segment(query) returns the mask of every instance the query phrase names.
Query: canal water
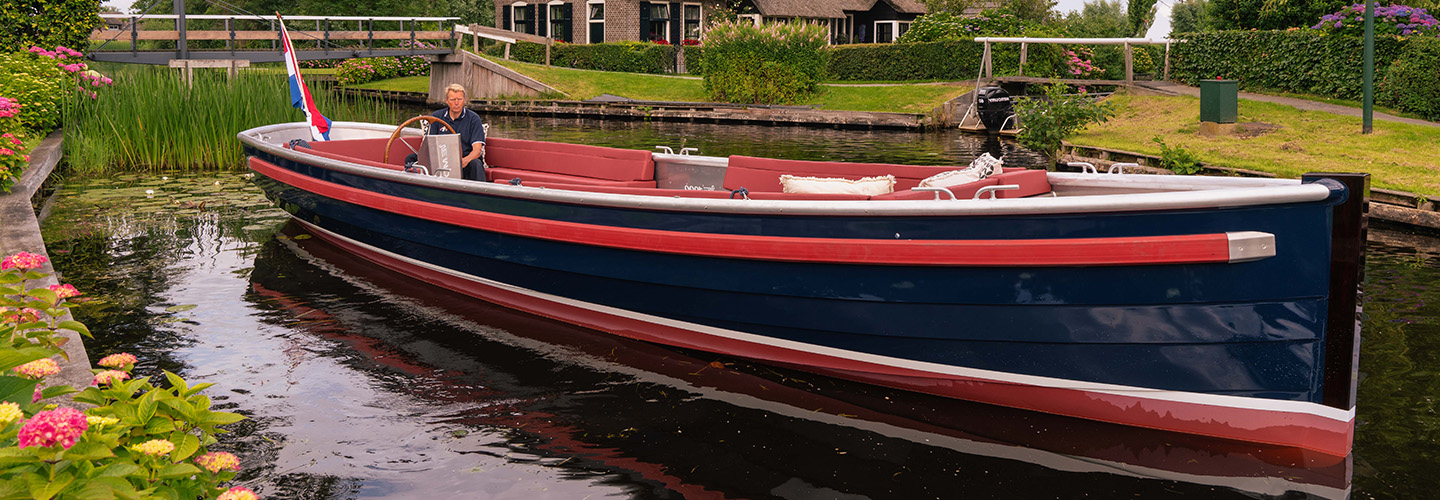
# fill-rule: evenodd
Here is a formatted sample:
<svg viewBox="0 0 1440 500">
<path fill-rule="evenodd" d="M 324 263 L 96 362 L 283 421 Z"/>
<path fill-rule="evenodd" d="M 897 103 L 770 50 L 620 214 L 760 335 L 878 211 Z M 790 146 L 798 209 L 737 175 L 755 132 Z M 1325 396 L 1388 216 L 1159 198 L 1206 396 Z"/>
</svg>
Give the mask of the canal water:
<svg viewBox="0 0 1440 500">
<path fill-rule="evenodd" d="M 1440 488 L 1434 469 L 1440 458 L 1440 420 L 1436 416 L 1440 360 L 1440 262 L 1436 240 L 1377 228 L 1368 250 L 1360 415 L 1354 456 L 1344 460 L 1196 437 L 1141 430 L 898 392 L 745 362 L 739 359 L 630 341 L 478 303 L 377 268 L 307 235 L 267 202 L 241 171 L 211 175 L 128 175 L 67 181 L 43 228 L 58 273 L 86 293 L 87 301 L 73 312 L 97 334 L 86 346 L 93 358 L 116 352 L 135 353 L 142 376 L 174 371 L 190 380 L 216 383 L 208 392 L 220 408 L 248 415 L 219 445 L 243 457 L 239 482 L 271 498 L 322 499 L 395 498 L 647 499 L 1330 498 L 1429 498 Z M 693 146 L 710 155 L 751 154 L 803 159 L 960 164 L 985 151 L 1017 164 L 1038 164 L 1039 158 L 1011 144 L 962 135 L 518 118 L 494 119 L 491 135 L 640 148 Z"/>
</svg>

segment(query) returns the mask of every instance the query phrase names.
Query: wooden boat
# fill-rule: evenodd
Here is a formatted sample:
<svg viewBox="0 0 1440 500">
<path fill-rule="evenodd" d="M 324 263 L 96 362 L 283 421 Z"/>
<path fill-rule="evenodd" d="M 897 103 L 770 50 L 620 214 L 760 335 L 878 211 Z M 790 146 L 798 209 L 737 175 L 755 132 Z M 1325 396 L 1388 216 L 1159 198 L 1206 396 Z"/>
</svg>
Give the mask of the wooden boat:
<svg viewBox="0 0 1440 500">
<path fill-rule="evenodd" d="M 1353 438 L 1358 344 L 1357 291 L 1363 257 L 1366 176 L 1355 174 L 1315 174 L 1298 180 L 1066 173 L 1011 169 L 940 193 L 916 187 L 921 180 L 953 168 L 685 155 L 497 138 L 487 141 L 488 183 L 405 172 L 396 158 L 385 158 L 392 143 L 418 144 L 421 138 L 383 124 L 335 123 L 329 140 L 296 149 L 288 144 L 309 132 L 299 123 L 260 127 L 239 133 L 260 186 L 313 234 L 392 271 L 511 308 L 626 337 L 729 355 L 910 391 L 1140 427 L 1348 455 Z M 896 191 L 884 195 L 782 193 L 781 174 L 841 178 L 894 175 Z"/>
</svg>

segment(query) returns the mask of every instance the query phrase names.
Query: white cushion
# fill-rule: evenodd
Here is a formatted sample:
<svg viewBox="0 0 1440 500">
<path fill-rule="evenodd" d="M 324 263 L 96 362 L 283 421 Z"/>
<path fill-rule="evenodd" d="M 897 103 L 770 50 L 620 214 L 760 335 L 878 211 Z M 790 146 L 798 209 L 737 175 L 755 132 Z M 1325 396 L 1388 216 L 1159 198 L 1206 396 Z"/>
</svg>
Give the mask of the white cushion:
<svg viewBox="0 0 1440 500">
<path fill-rule="evenodd" d="M 874 196 L 893 192 L 895 183 L 894 175 L 888 175 L 876 177 L 868 177 L 857 180 L 837 178 L 802 177 L 787 174 L 779 176 L 784 193 L 837 194 L 853 194 Z"/>
<path fill-rule="evenodd" d="M 980 157 L 976 158 L 967 168 L 942 172 L 926 178 L 919 183 L 917 187 L 950 187 L 982 180 L 999 171 L 1003 165 L 1003 161 L 995 158 L 984 152 Z"/>
</svg>

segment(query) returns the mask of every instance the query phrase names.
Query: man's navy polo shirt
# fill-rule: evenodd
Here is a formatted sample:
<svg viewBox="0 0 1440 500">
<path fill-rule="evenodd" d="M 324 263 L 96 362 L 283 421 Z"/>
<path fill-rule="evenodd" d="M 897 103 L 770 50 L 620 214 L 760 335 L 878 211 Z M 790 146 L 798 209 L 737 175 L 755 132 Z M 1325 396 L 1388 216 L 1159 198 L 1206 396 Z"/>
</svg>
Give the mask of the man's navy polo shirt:
<svg viewBox="0 0 1440 500">
<path fill-rule="evenodd" d="M 463 110 L 459 118 L 452 120 L 449 115 L 449 108 L 442 108 L 431 115 L 442 119 L 447 123 L 459 134 L 462 145 L 462 156 L 469 156 L 472 151 L 474 142 L 484 143 L 486 139 L 482 120 L 478 114 L 468 108 Z M 443 126 L 437 123 L 432 123 L 430 127 L 430 134 L 443 134 L 449 132 Z"/>
</svg>

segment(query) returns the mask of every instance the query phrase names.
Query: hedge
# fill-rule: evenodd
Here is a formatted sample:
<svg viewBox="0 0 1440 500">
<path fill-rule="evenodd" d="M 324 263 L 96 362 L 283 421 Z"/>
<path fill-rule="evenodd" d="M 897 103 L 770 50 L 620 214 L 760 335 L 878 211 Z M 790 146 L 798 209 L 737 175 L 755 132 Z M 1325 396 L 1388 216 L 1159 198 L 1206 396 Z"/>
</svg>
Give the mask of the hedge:
<svg viewBox="0 0 1440 500">
<path fill-rule="evenodd" d="M 832 78 L 839 80 L 869 80 L 886 81 L 909 80 L 969 80 L 978 77 L 984 46 L 971 40 L 951 40 L 935 42 L 839 45 L 830 48 L 829 72 Z M 1061 46 L 1033 44 L 1028 49 L 1026 74 L 1030 76 L 1060 76 L 1064 63 Z M 1017 75 L 1020 49 L 1019 44 L 992 44 L 992 68 L 995 75 Z"/>
<path fill-rule="evenodd" d="M 646 42 L 608 42 L 595 44 L 580 44 L 556 43 L 551 48 L 551 65 L 592 70 L 657 74 L 674 72 L 677 48 L 673 46 Z M 541 64 L 545 63 L 545 45 L 529 42 L 517 42 L 511 49 L 511 59 L 523 62 Z M 487 47 L 485 53 L 499 58 L 504 52 L 504 44 Z M 687 48 L 687 63 L 692 54 Z"/>
<path fill-rule="evenodd" d="M 1386 68 L 1385 76 L 1377 85 L 1377 100 L 1381 105 L 1416 113 L 1431 121 L 1440 121 L 1440 39 L 1417 37 L 1408 41 L 1406 50 Z"/>
<path fill-rule="evenodd" d="M 1172 45 L 1172 79 L 1193 86 L 1198 80 L 1220 78 L 1238 80 L 1242 88 L 1303 93 L 1343 99 L 1360 99 L 1362 92 L 1363 42 L 1360 37 L 1338 36 L 1308 31 L 1229 31 L 1177 35 L 1185 42 Z M 1390 66 L 1402 51 L 1406 42 L 1398 37 L 1377 37 L 1375 41 L 1375 66 L 1378 72 Z"/>
</svg>

